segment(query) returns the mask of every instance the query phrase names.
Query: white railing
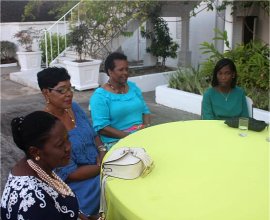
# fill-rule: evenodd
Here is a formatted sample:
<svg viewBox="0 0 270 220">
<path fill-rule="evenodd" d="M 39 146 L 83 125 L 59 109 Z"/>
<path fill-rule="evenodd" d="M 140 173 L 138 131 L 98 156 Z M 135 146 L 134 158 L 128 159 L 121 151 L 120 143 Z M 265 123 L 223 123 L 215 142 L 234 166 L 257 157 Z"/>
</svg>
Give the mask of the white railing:
<svg viewBox="0 0 270 220">
<path fill-rule="evenodd" d="M 80 17 L 79 6 L 81 2 L 79 2 L 74 6 L 64 15 L 57 21 L 51 26 L 47 29 L 44 30 L 45 48 L 45 55 L 46 59 L 45 63 L 47 68 L 49 65 L 49 55 L 50 57 L 50 63 L 54 60 L 62 53 L 66 50 L 67 46 L 67 35 L 69 31 L 68 22 L 69 24 L 69 22 L 67 18 L 70 14 L 71 17 L 75 16 L 72 14 L 75 8 L 76 9 L 78 7 L 77 13 L 78 12 L 77 16 L 78 22 L 80 21 Z M 63 35 L 60 35 L 59 26 L 62 22 L 64 25 L 64 30 L 60 32 L 64 33 L 64 39 L 65 41 L 64 50 L 60 51 L 60 42 L 59 38 Z M 56 33 L 57 39 L 57 54 L 56 57 L 53 53 L 53 44 L 52 33 Z M 49 46 L 50 50 L 50 54 L 48 54 L 48 43 L 50 44 Z M 56 31 L 55 29 L 56 27 Z M 49 36 L 49 40 L 48 38 Z"/>
</svg>

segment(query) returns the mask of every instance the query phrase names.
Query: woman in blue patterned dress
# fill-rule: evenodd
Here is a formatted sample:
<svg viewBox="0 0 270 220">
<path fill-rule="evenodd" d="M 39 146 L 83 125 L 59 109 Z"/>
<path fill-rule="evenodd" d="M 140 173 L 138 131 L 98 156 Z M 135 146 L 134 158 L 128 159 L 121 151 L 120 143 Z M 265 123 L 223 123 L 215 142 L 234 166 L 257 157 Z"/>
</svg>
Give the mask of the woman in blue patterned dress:
<svg viewBox="0 0 270 220">
<path fill-rule="evenodd" d="M 150 125 L 150 112 L 145 102 L 140 89 L 136 85 L 135 83 L 128 81 L 128 64 L 127 57 L 123 54 L 116 52 L 114 52 L 107 57 L 105 61 L 105 70 L 109 78 L 108 82 L 96 90 L 90 99 L 91 113 L 95 131 L 99 133 L 104 144 L 108 150 L 120 139 L 134 132 Z"/>
<path fill-rule="evenodd" d="M 85 113 L 77 103 L 72 102 L 73 94 L 73 89 L 70 82 L 70 77 L 65 68 L 52 67 L 43 70 L 38 73 L 38 80 L 39 86 L 46 101 L 45 111 L 46 111 L 54 115 L 62 121 L 68 131 L 69 139 L 71 143 L 71 158 L 70 162 L 67 166 L 58 168 L 56 169 L 56 173 L 68 184 L 77 196 L 81 212 L 90 218 L 98 218 L 97 215 L 99 210 L 100 194 L 100 183 L 99 179 L 100 169 L 100 164 L 105 153 L 105 150 L 99 137 L 93 129 Z"/>
<path fill-rule="evenodd" d="M 53 171 L 54 168 L 68 164 L 70 156 L 70 143 L 68 139 L 67 131 L 64 126 L 57 118 L 50 114 L 43 111 L 36 111 L 24 117 L 20 117 L 13 119 L 11 124 L 12 128 L 12 133 L 14 141 L 19 148 L 25 152 L 26 157 L 20 160 L 12 169 L 9 175 L 1 200 L 1 219 L 6 220 L 10 219 L 15 220 L 77 220 L 79 212 L 77 199 L 72 191 Z M 83 216 L 81 219 L 85 219 Z"/>
</svg>

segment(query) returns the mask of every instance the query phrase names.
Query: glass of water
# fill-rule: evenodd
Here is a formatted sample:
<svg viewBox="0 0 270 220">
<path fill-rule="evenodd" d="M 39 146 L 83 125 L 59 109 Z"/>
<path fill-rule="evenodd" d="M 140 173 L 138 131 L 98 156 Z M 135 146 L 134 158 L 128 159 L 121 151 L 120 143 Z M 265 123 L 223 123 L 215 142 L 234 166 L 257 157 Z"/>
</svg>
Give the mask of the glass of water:
<svg viewBox="0 0 270 220">
<path fill-rule="evenodd" d="M 239 135 L 242 137 L 246 137 L 247 135 L 248 127 L 249 119 L 247 118 L 241 118 L 243 117 L 239 118 L 239 127 L 238 125 L 239 131 Z"/>
</svg>

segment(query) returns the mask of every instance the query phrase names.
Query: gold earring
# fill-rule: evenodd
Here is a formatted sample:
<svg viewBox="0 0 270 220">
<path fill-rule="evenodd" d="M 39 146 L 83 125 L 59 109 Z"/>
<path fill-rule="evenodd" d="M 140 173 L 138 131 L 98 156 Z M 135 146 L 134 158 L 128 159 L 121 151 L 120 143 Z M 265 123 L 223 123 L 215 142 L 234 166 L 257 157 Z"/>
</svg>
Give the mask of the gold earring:
<svg viewBox="0 0 270 220">
<path fill-rule="evenodd" d="M 39 161 L 40 159 L 39 155 L 38 157 L 37 155 L 35 158 L 36 161 Z"/>
<path fill-rule="evenodd" d="M 50 102 L 50 100 L 48 99 L 46 99 L 46 103 L 49 104 Z"/>
</svg>

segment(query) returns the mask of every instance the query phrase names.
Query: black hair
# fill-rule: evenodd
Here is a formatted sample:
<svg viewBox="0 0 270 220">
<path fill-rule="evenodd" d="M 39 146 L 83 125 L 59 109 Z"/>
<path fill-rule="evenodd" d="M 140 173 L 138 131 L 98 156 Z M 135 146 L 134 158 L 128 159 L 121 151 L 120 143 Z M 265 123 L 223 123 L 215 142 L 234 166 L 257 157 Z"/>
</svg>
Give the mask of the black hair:
<svg viewBox="0 0 270 220">
<path fill-rule="evenodd" d="M 219 70 L 223 68 L 224 66 L 228 66 L 232 72 L 236 73 L 235 74 L 234 78 L 232 80 L 231 84 L 231 88 L 234 88 L 236 86 L 237 78 L 237 72 L 236 67 L 234 63 L 231 59 L 225 58 L 223 58 L 217 62 L 213 71 L 213 75 L 211 84 L 212 86 L 213 87 L 218 86 L 217 74 Z"/>
<path fill-rule="evenodd" d="M 49 67 L 37 73 L 37 77 L 38 83 L 40 90 L 50 88 L 54 88 L 58 83 L 63 81 L 70 80 L 70 76 L 65 68 L 53 67 Z"/>
<path fill-rule="evenodd" d="M 18 117 L 14 118 L 11 122 L 11 127 L 13 138 L 14 141 L 18 148 L 19 148 L 24 151 L 28 157 L 28 153 L 29 147 L 34 146 L 41 149 L 44 145 L 49 136 L 49 134 L 51 130 L 59 119 L 52 115 L 52 114 L 42 111 L 36 111 L 29 114 L 24 117 Z"/>
<path fill-rule="evenodd" d="M 127 56 L 119 52 L 114 52 L 110 54 L 109 54 L 106 59 L 104 64 L 105 72 L 106 72 L 108 76 L 109 74 L 108 70 L 112 70 L 116 67 L 115 66 L 114 60 L 127 60 Z"/>
</svg>

